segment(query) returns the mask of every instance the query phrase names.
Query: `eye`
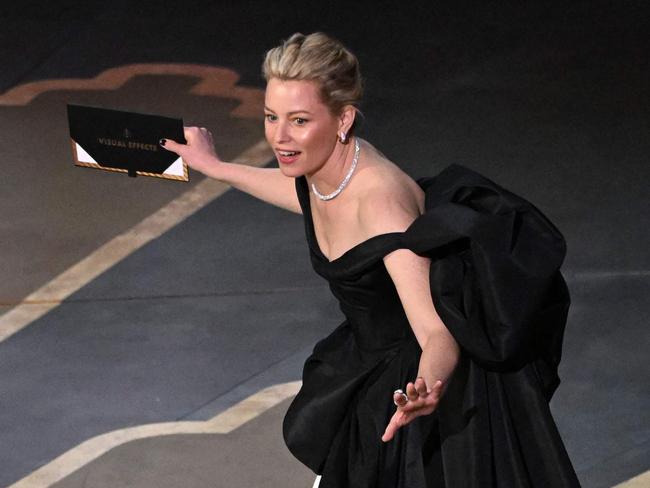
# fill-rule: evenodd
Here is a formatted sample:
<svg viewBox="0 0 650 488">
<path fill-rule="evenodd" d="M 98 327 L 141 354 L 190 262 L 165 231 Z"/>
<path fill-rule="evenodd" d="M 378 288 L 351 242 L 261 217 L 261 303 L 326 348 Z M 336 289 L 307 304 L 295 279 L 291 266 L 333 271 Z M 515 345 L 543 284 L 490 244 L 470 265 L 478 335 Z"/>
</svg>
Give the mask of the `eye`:
<svg viewBox="0 0 650 488">
<path fill-rule="evenodd" d="M 273 122 L 277 121 L 277 116 L 274 114 L 266 113 L 265 116 L 266 120 L 270 122 Z"/>
<path fill-rule="evenodd" d="M 308 120 L 303 118 L 296 118 L 294 120 L 297 126 L 298 125 L 302 125 L 306 124 Z"/>
</svg>

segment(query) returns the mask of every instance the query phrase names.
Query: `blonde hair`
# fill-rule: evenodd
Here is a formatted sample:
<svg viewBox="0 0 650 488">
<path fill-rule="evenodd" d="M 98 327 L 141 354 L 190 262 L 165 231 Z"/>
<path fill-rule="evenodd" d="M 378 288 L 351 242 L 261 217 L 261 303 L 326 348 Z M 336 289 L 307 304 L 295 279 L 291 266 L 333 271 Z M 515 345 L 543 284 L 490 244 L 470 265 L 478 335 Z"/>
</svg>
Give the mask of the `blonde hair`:
<svg viewBox="0 0 650 488">
<path fill-rule="evenodd" d="M 363 85 L 357 58 L 337 40 L 321 32 L 306 35 L 295 33 L 280 45 L 271 49 L 266 53 L 262 69 L 264 77 L 267 82 L 272 78 L 277 78 L 281 80 L 299 80 L 314 81 L 318 83 L 322 102 L 327 105 L 332 114 L 338 115 L 346 105 L 353 105 L 358 112 L 363 90 Z"/>
</svg>

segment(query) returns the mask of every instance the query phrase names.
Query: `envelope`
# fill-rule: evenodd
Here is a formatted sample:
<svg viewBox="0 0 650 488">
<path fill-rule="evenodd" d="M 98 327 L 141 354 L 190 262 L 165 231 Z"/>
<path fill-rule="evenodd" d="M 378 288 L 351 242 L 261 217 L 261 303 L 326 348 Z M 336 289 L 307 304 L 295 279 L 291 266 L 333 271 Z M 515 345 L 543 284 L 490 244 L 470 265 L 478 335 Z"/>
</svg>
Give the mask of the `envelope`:
<svg viewBox="0 0 650 488">
<path fill-rule="evenodd" d="M 138 175 L 156 177 L 180 181 L 189 181 L 188 167 L 177 154 L 166 150 L 159 145 L 159 139 L 166 138 L 185 143 L 182 119 L 102 108 L 68 104 L 67 110 L 74 165 L 79 166 L 121 172 L 133 177 Z"/>
</svg>

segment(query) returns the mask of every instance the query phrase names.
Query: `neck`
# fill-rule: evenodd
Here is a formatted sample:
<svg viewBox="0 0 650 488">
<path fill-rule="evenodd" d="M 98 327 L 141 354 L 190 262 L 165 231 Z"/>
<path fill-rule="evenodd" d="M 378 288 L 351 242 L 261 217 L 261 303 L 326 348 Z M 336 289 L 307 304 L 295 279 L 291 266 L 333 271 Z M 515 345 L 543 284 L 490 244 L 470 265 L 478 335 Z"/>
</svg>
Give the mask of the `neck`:
<svg viewBox="0 0 650 488">
<path fill-rule="evenodd" d="M 309 185 L 314 184 L 320 193 L 327 194 L 337 189 L 349 170 L 354 154 L 354 138 L 351 138 L 347 144 L 340 144 L 337 142 L 332 153 L 323 165 L 317 171 L 305 174 Z"/>
</svg>

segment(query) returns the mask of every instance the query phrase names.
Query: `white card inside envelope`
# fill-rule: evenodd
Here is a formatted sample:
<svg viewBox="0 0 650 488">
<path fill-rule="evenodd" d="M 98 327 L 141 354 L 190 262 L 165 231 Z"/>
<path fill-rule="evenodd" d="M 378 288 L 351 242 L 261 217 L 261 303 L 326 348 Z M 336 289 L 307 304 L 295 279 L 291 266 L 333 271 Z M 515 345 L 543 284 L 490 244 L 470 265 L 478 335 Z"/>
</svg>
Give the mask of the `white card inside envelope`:
<svg viewBox="0 0 650 488">
<path fill-rule="evenodd" d="M 91 163 L 98 164 L 83 148 L 82 146 L 75 142 L 77 157 L 78 161 L 81 162 Z"/>
<path fill-rule="evenodd" d="M 165 170 L 163 174 L 169 175 L 180 176 L 184 176 L 185 174 L 183 162 L 181 158 L 179 157 Z"/>
<path fill-rule="evenodd" d="M 185 175 L 183 163 L 182 158 L 178 157 L 162 174 L 182 177 Z M 77 158 L 79 162 L 91 163 L 98 164 L 92 157 L 84 150 L 82 146 L 75 142 L 76 149 L 77 153 Z"/>
</svg>

